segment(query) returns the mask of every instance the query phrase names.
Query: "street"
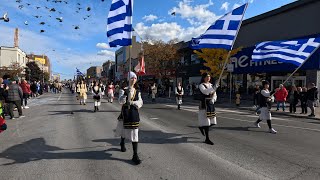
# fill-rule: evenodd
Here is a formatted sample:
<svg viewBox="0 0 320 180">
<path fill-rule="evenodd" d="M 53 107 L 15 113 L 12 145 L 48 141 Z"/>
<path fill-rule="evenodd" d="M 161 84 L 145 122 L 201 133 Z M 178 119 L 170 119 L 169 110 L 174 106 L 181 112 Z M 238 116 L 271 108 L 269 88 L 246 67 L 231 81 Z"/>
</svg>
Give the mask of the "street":
<svg viewBox="0 0 320 180">
<path fill-rule="evenodd" d="M 273 121 L 274 127 L 279 133 L 275 135 L 268 133 L 266 123 L 262 123 L 262 129 L 253 128 L 253 123 L 257 118 L 252 112 L 218 107 L 218 126 L 211 128 L 210 137 L 216 145 L 210 146 L 203 143 L 204 138 L 200 133 L 197 127 L 197 106 L 186 103 L 181 111 L 176 110 L 176 105 L 172 103 L 151 104 L 150 99 L 145 99 L 143 107 L 140 112 L 142 120 L 139 135 L 140 142 L 138 151 L 143 163 L 137 166 L 131 163 L 132 153 L 132 145 L 127 141 L 127 152 L 120 152 L 119 138 L 114 138 L 114 131 L 120 111 L 120 105 L 115 101 L 112 105 L 104 99 L 99 112 L 93 114 L 93 105 L 91 95 L 86 106 L 80 105 L 75 96 L 65 90 L 60 94 L 46 94 L 30 102 L 30 109 L 24 110 L 25 118 L 7 121 L 8 130 L 0 135 L 0 179 L 169 179 L 289 179 L 320 179 L 320 147 L 318 138 L 320 134 L 320 122 L 316 120 L 275 117 Z"/>
</svg>

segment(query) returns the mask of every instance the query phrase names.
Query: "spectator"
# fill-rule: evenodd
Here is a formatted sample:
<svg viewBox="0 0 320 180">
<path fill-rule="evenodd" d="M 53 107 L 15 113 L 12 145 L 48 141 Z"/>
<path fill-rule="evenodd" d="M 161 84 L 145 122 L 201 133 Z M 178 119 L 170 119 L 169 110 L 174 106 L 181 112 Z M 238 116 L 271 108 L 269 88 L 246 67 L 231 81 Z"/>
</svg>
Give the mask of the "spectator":
<svg viewBox="0 0 320 180">
<path fill-rule="evenodd" d="M 260 86 L 258 85 L 257 84 L 254 90 L 254 108 L 258 107 L 259 103 L 260 90 Z"/>
<path fill-rule="evenodd" d="M 314 83 L 311 83 L 309 86 L 309 90 L 307 92 L 307 97 L 308 101 L 307 102 L 308 106 L 311 110 L 311 115 L 310 113 L 309 117 L 315 117 L 315 104 L 317 103 L 318 97 L 318 92 L 317 88 Z"/>
<path fill-rule="evenodd" d="M 299 114 L 307 114 L 307 99 L 308 101 L 307 96 L 307 88 L 303 87 L 302 90 L 302 92 L 300 92 L 299 97 L 300 99 L 302 112 Z"/>
<path fill-rule="evenodd" d="M 16 85 L 16 81 L 13 81 L 9 86 L 8 92 L 9 110 L 10 119 L 15 119 L 14 117 L 13 108 L 14 110 L 14 105 L 16 105 L 19 113 L 19 118 L 26 117 L 22 115 L 21 100 L 23 97 L 23 93 L 21 88 L 17 83 Z"/>
<path fill-rule="evenodd" d="M 21 104 L 22 104 L 24 109 L 28 109 L 29 107 L 27 105 L 27 101 L 29 97 L 30 93 L 31 95 L 30 84 L 28 84 L 26 80 L 22 80 L 22 84 L 21 82 L 20 86 L 23 92 L 23 98 Z"/>
<path fill-rule="evenodd" d="M 0 117 L 1 115 L 4 119 L 5 117 L 5 109 L 6 111 L 5 105 L 6 107 L 7 92 L 5 84 L 3 84 L 3 80 L 4 79 L 0 78 Z"/>
<path fill-rule="evenodd" d="M 280 105 L 281 103 L 283 111 L 285 111 L 285 105 L 286 99 L 288 95 L 288 92 L 285 87 L 281 84 L 279 85 L 279 89 L 276 91 L 275 96 L 277 103 L 277 111 L 279 111 Z"/>
<path fill-rule="evenodd" d="M 36 97 L 37 92 L 37 88 L 36 81 L 34 81 L 31 86 L 30 88 L 32 93 L 32 97 Z"/>
<path fill-rule="evenodd" d="M 290 106 L 290 113 L 296 113 L 296 106 L 299 100 L 299 97 L 297 89 L 295 86 L 292 86 L 288 94 Z"/>
</svg>

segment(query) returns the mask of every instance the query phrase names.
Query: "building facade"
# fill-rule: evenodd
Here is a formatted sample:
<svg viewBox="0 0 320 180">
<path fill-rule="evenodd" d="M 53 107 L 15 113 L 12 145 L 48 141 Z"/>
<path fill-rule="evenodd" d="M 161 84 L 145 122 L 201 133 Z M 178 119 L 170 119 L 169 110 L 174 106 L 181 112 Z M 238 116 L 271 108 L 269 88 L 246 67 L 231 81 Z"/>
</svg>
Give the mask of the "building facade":
<svg viewBox="0 0 320 180">
<path fill-rule="evenodd" d="M 107 81 L 113 81 L 115 77 L 114 78 L 115 71 L 114 73 L 115 62 L 110 60 L 106 61 L 105 63 L 103 63 L 102 67 L 103 71 L 102 72 L 102 77 L 106 78 Z"/>
<path fill-rule="evenodd" d="M 130 47 L 126 46 L 127 47 L 122 47 L 115 52 L 115 80 L 118 81 L 126 78 L 127 73 L 129 70 L 129 57 L 131 57 L 132 61 L 132 66 L 131 66 L 133 70 L 135 64 L 137 64 L 133 62 L 138 59 L 139 53 L 141 52 L 142 46 L 141 48 L 141 43 L 137 42 L 136 38 L 134 35 L 132 38 L 132 46 Z"/>
<path fill-rule="evenodd" d="M 50 78 L 52 73 L 51 69 L 51 65 L 49 57 L 45 55 L 40 55 L 31 54 L 27 55 L 28 57 L 28 62 L 35 62 L 38 66 L 43 72 L 49 73 L 50 77 L 49 75 Z"/>
<path fill-rule="evenodd" d="M 17 64 L 21 67 L 25 68 L 26 67 L 27 59 L 26 53 L 22 51 L 22 50 L 17 47 L 5 47 L 1 46 L 0 49 L 0 67 L 9 67 L 15 64 Z"/>
<path fill-rule="evenodd" d="M 93 66 L 88 69 L 87 70 L 87 78 L 91 79 L 92 78 L 101 78 L 101 74 L 103 69 L 101 66 Z"/>
</svg>

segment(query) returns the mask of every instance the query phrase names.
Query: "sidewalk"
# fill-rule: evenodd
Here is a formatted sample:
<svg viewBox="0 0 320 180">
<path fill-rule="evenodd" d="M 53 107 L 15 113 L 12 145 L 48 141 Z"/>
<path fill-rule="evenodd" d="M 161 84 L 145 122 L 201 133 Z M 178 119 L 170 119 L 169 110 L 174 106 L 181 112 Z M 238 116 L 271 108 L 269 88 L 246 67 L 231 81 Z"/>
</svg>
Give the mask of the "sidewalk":
<svg viewBox="0 0 320 180">
<path fill-rule="evenodd" d="M 241 100 L 241 104 L 238 108 L 235 104 L 235 100 L 234 99 L 231 105 L 230 102 L 229 97 L 222 97 L 218 95 L 218 99 L 216 103 L 217 107 L 230 108 L 251 111 L 254 113 L 255 109 L 253 106 L 253 104 L 252 100 L 247 99 L 243 100 Z M 320 120 L 320 108 L 316 108 L 315 113 L 316 117 L 312 118 L 313 117 L 308 117 L 311 111 L 308 107 L 308 114 L 300 114 L 301 110 L 300 105 L 298 108 L 297 106 L 297 111 L 295 114 L 289 113 L 289 107 L 287 107 L 285 112 L 280 111 L 276 111 L 276 104 L 274 103 L 272 107 L 272 114 L 275 115 L 288 117 L 301 118 L 317 120 Z M 156 98 L 157 102 L 162 103 L 175 103 L 175 96 L 171 97 L 158 97 Z M 199 104 L 197 100 L 194 100 L 192 96 L 184 96 L 183 101 L 186 104 L 193 105 L 197 105 Z M 148 99 L 147 94 L 143 94 L 143 99 Z"/>
</svg>

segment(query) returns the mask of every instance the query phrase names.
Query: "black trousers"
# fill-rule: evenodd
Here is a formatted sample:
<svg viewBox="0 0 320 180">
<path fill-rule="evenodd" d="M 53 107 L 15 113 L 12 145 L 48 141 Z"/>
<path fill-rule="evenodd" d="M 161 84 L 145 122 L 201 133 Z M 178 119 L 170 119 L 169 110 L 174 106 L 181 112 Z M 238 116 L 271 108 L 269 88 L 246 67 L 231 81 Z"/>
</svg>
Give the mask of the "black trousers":
<svg viewBox="0 0 320 180">
<path fill-rule="evenodd" d="M 21 102 L 21 104 L 22 106 L 24 102 L 24 106 L 27 106 L 27 101 L 29 97 L 29 94 L 23 93 L 23 98 Z"/>
<path fill-rule="evenodd" d="M 21 101 L 10 101 L 9 104 L 9 112 L 10 118 L 13 118 L 14 117 L 13 108 L 14 110 L 14 106 L 15 104 L 17 108 L 19 113 L 19 116 L 22 116 L 22 114 Z"/>
<path fill-rule="evenodd" d="M 296 110 L 296 103 L 290 103 L 290 113 L 294 112 L 295 114 Z"/>
<path fill-rule="evenodd" d="M 302 102 L 301 105 L 302 113 L 307 113 L 308 112 L 307 107 L 307 102 Z"/>
</svg>

